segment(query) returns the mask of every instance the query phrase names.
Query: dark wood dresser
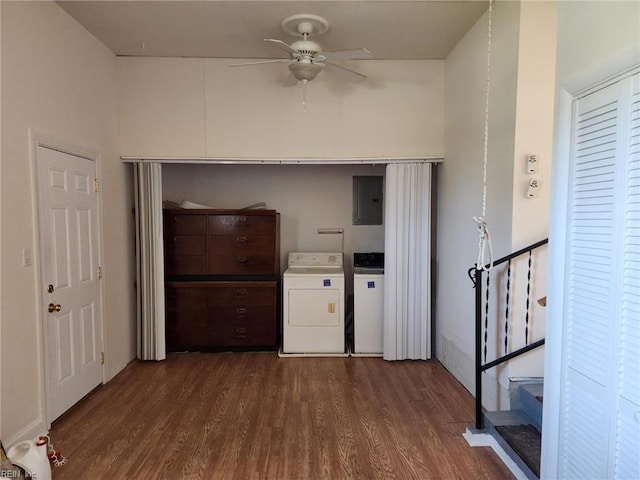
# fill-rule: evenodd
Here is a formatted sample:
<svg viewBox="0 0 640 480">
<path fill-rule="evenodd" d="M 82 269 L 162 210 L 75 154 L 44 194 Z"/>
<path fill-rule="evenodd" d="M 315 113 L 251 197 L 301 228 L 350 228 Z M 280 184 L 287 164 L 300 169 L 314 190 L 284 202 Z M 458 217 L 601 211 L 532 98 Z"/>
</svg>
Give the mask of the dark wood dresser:
<svg viewBox="0 0 640 480">
<path fill-rule="evenodd" d="M 279 214 L 273 210 L 233 210 L 178 209 L 164 211 L 166 341 L 168 351 L 272 350 L 277 348 L 279 333 L 277 329 L 280 303 Z"/>
</svg>

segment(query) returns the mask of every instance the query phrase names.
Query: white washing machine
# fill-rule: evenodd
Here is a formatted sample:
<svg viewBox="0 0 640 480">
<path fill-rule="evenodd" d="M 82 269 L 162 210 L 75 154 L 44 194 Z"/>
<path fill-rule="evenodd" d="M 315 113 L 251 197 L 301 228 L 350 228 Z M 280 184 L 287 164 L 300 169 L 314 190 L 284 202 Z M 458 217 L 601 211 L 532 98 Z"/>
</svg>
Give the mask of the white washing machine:
<svg viewBox="0 0 640 480">
<path fill-rule="evenodd" d="M 283 276 L 283 344 L 282 353 L 287 354 L 345 354 L 345 287 L 343 263 L 343 254 L 339 252 L 290 252 L 288 258 L 288 267 Z"/>
</svg>

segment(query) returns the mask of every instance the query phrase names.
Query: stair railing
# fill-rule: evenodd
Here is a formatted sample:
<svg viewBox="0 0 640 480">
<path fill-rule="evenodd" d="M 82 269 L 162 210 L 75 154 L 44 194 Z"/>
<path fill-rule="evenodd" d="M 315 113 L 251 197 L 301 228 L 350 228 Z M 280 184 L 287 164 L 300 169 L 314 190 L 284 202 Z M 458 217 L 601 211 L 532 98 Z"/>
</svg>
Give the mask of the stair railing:
<svg viewBox="0 0 640 480">
<path fill-rule="evenodd" d="M 545 342 L 544 338 L 531 343 L 528 342 L 529 332 L 529 317 L 532 276 L 532 262 L 533 252 L 549 242 L 547 238 L 510 254 L 493 262 L 493 267 L 508 262 L 507 274 L 504 343 L 505 354 L 487 363 L 487 356 L 489 307 L 491 270 L 487 272 L 486 279 L 485 298 L 483 299 L 483 271 L 475 266 L 469 269 L 468 274 L 474 284 L 475 292 L 475 426 L 476 430 L 484 430 L 484 417 L 482 408 L 482 373 L 488 370 L 523 354 L 543 346 Z M 508 353 L 509 315 L 509 297 L 511 293 L 511 261 L 524 254 L 528 254 L 527 271 L 526 306 L 525 321 L 525 346 Z M 484 315 L 484 336 L 483 333 L 483 311 Z"/>
</svg>

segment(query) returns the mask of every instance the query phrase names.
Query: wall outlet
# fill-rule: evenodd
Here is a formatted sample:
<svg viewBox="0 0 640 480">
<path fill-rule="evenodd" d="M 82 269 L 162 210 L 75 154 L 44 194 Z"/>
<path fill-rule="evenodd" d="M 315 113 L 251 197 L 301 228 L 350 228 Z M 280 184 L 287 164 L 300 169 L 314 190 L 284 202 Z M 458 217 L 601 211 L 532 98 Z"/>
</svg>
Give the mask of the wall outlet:
<svg viewBox="0 0 640 480">
<path fill-rule="evenodd" d="M 538 156 L 535 154 L 531 154 L 526 157 L 526 166 L 527 174 L 536 174 L 538 171 Z"/>
</svg>

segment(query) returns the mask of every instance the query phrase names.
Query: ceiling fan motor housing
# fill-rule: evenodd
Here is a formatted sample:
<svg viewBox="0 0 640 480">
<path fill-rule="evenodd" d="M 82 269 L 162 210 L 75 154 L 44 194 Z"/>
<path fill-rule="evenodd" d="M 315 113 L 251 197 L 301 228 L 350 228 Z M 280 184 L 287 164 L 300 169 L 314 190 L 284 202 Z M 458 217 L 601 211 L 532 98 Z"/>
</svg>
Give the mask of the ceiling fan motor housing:
<svg viewBox="0 0 640 480">
<path fill-rule="evenodd" d="M 322 51 L 322 50 L 319 44 L 313 41 L 304 39 L 306 40 L 302 40 L 296 41 L 291 44 L 291 48 L 298 51 L 302 55 L 314 56 Z"/>
</svg>

